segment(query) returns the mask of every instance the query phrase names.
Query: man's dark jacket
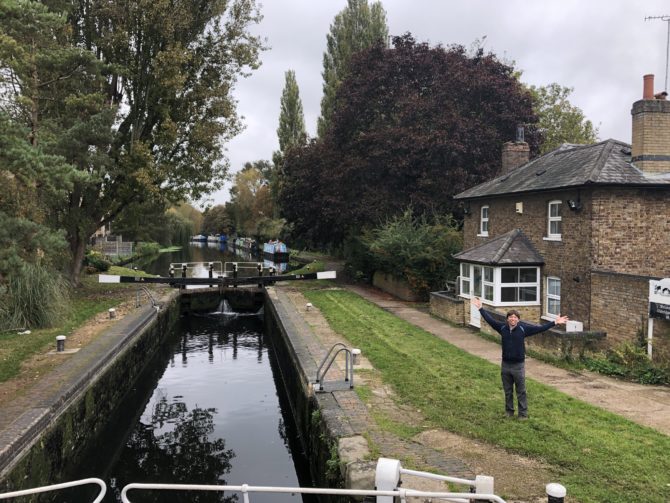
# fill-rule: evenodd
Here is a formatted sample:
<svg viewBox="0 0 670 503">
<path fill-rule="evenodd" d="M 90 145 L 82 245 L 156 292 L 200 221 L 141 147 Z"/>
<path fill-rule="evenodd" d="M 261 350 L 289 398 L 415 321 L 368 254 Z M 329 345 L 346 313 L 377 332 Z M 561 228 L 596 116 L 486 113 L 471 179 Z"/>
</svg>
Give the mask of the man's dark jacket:
<svg viewBox="0 0 670 503">
<path fill-rule="evenodd" d="M 506 322 L 500 322 L 494 319 L 485 309 L 481 308 L 480 312 L 482 316 L 489 325 L 501 335 L 502 341 L 502 361 L 508 363 L 520 363 L 525 361 L 525 338 L 547 330 L 555 326 L 555 322 L 553 321 L 540 325 L 531 324 L 520 321 L 512 331 Z"/>
</svg>

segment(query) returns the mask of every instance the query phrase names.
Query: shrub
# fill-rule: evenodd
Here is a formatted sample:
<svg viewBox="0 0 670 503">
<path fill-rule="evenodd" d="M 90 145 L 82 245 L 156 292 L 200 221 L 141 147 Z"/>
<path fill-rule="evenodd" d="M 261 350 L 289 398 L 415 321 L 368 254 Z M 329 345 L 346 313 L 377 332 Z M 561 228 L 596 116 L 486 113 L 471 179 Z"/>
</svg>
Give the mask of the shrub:
<svg viewBox="0 0 670 503">
<path fill-rule="evenodd" d="M 670 384 L 670 373 L 667 368 L 655 365 L 647 356 L 644 348 L 632 343 L 624 343 L 618 346 L 611 348 L 604 353 L 593 357 L 584 359 L 585 366 L 589 369 L 605 374 L 619 377 L 644 384 Z"/>
<path fill-rule="evenodd" d="M 95 250 L 91 250 L 85 255 L 84 262 L 85 269 L 87 273 L 106 272 L 109 268 L 111 266 L 111 262 L 104 257 L 101 253 Z"/>
<path fill-rule="evenodd" d="M 69 304 L 70 284 L 57 272 L 35 264 L 27 264 L 8 276 L 7 281 L 0 296 L 0 323 L 3 327 L 16 328 L 40 328 L 53 326 L 58 323 L 67 312 Z"/>
<path fill-rule="evenodd" d="M 406 280 L 415 292 L 427 298 L 429 291 L 442 289 L 446 281 L 458 276 L 458 266 L 452 255 L 462 248 L 461 234 L 453 218 L 449 215 L 445 216 L 435 215 L 430 218 L 424 215 L 415 218 L 410 207 L 401 215 L 393 218 L 383 225 L 364 235 L 362 241 L 366 246 L 374 269 L 400 277 Z"/>
<path fill-rule="evenodd" d="M 136 246 L 135 253 L 138 256 L 146 256 L 158 254 L 160 250 L 160 245 L 155 242 L 141 242 Z"/>
</svg>

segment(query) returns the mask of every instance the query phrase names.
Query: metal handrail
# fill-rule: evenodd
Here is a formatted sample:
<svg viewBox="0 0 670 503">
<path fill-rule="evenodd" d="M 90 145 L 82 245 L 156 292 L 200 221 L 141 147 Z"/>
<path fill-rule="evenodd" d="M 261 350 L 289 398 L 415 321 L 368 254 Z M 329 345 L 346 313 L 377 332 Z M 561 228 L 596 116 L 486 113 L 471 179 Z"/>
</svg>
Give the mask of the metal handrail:
<svg viewBox="0 0 670 503">
<path fill-rule="evenodd" d="M 100 503 L 105 496 L 107 488 L 105 482 L 98 478 L 87 478 L 80 480 L 57 484 L 23 490 L 0 494 L 0 500 L 13 498 L 21 496 L 36 494 L 64 489 L 89 484 L 97 484 L 100 488 L 100 492 L 92 503 Z"/>
<path fill-rule="evenodd" d="M 145 286 L 140 286 L 137 291 L 136 296 L 136 308 L 142 307 L 141 306 L 140 292 L 144 292 L 150 300 L 153 308 L 158 309 L 160 308 L 156 300 L 153 296 L 150 290 Z"/>
<path fill-rule="evenodd" d="M 369 490 L 345 489 L 289 487 L 253 486 L 247 484 L 239 485 L 206 485 L 172 484 L 131 483 L 125 486 L 121 493 L 121 499 L 123 503 L 132 503 L 126 494 L 131 490 L 171 490 L 204 491 L 233 491 L 242 493 L 244 503 L 249 503 L 249 493 L 273 493 L 308 494 L 354 496 L 364 496 L 399 498 L 404 503 L 408 497 L 433 498 L 439 498 L 451 501 L 466 503 L 473 500 L 488 501 L 499 503 L 507 503 L 503 499 L 494 494 L 451 492 L 441 492 L 421 491 L 409 489 L 381 490 Z"/>
<path fill-rule="evenodd" d="M 323 390 L 323 379 L 335 360 L 335 359 L 340 352 L 345 351 L 345 381 L 350 381 L 350 388 L 354 388 L 353 361 L 353 355 L 350 349 L 345 344 L 340 342 L 333 345 L 319 365 L 316 375 L 316 382 L 319 383 L 319 390 Z M 323 367 L 330 356 L 330 359 L 324 370 Z M 341 347 L 337 351 L 333 352 L 337 347 Z"/>
</svg>

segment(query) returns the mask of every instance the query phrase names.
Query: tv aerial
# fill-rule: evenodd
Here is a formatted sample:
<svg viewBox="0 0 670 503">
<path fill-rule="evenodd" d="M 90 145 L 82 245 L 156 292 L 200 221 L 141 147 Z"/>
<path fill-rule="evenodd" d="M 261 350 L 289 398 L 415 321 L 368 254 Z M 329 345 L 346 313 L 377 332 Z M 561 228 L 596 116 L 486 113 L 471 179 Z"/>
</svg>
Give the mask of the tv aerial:
<svg viewBox="0 0 670 503">
<path fill-rule="evenodd" d="M 666 51 L 666 63 L 665 80 L 665 84 L 664 91 L 668 92 L 668 64 L 670 53 L 670 15 L 664 15 L 660 16 L 649 16 L 645 17 L 645 21 L 650 20 L 660 20 L 666 22 L 668 26 L 667 32 Z"/>
</svg>

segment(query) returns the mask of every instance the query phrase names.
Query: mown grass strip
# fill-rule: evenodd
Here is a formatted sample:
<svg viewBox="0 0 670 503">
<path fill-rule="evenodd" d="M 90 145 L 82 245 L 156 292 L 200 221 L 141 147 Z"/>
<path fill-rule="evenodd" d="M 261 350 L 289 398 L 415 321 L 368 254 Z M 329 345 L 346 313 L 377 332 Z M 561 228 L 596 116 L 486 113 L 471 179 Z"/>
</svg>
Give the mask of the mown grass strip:
<svg viewBox="0 0 670 503">
<path fill-rule="evenodd" d="M 528 379 L 531 420 L 526 422 L 503 419 L 503 401 L 498 367 L 480 358 L 473 356 L 390 314 L 350 292 L 339 290 L 306 291 L 307 299 L 320 309 L 334 330 L 363 351 L 365 355 L 380 372 L 384 381 L 391 384 L 402 401 L 422 410 L 428 420 L 438 427 L 499 446 L 519 454 L 540 459 L 556 467 L 562 475 L 558 481 L 567 486 L 570 497 L 582 502 L 668 502 L 670 496 L 670 437 L 573 398 L 535 381 Z"/>
</svg>

